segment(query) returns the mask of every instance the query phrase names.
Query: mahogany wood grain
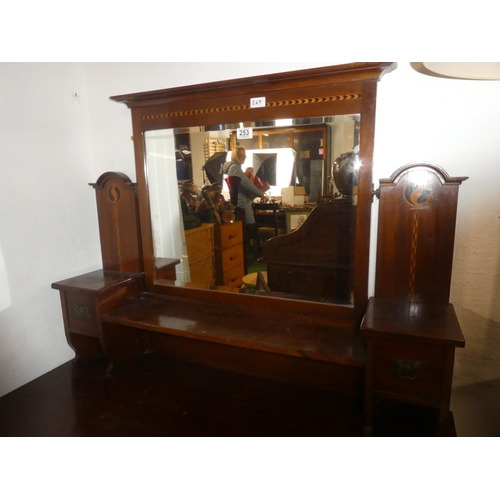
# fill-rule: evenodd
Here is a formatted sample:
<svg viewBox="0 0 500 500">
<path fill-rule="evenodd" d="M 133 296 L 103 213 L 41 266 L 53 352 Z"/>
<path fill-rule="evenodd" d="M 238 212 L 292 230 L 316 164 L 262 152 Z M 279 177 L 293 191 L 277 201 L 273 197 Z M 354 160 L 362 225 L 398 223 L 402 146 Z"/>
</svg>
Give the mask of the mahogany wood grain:
<svg viewBox="0 0 500 500">
<path fill-rule="evenodd" d="M 380 298 L 448 304 L 450 292 L 458 194 L 459 185 L 468 177 L 449 177 L 441 167 L 430 163 L 415 163 L 405 165 L 399 169 L 388 179 L 382 179 L 380 185 L 379 224 L 378 228 L 375 296 Z"/>
<path fill-rule="evenodd" d="M 109 312 L 102 317 L 104 326 L 103 351 L 114 367 L 135 358 L 145 351 L 170 355 L 202 364 L 261 377 L 326 388 L 336 392 L 361 397 L 364 372 L 364 343 L 357 331 L 352 328 L 315 323 L 313 317 L 306 318 L 291 314 L 277 317 L 257 311 L 226 308 L 222 310 L 202 302 L 194 304 L 191 300 L 175 300 L 159 295 L 145 294 L 141 299 Z"/>
<path fill-rule="evenodd" d="M 145 354 L 132 362 L 124 364 L 110 374 L 106 370 L 106 360 L 97 358 L 90 363 L 76 365 L 68 362 L 0 398 L 0 436 L 5 437 L 175 437 L 314 437 L 323 438 L 328 436 L 359 437 L 363 436 L 363 413 L 359 400 L 348 395 L 334 393 L 330 390 L 254 377 L 153 354 Z M 414 408 L 390 412 L 384 407 L 375 422 L 374 433 L 380 436 L 433 436 L 435 427 L 435 411 L 430 408 Z"/>
<path fill-rule="evenodd" d="M 166 357 L 166 362 L 171 357 L 240 374 L 244 374 L 264 379 L 288 382 L 300 386 L 323 388 L 338 394 L 350 394 L 359 404 L 362 400 L 364 371 L 363 367 L 324 361 L 257 349 L 235 347 L 228 344 L 220 344 L 192 338 L 167 334 L 160 330 L 149 330 L 142 327 L 136 328 L 106 321 L 105 326 L 106 355 L 111 362 L 112 372 L 137 359 L 144 353 L 154 353 Z"/>
<path fill-rule="evenodd" d="M 296 357 L 359 367 L 363 367 L 364 357 L 364 347 L 362 338 L 354 329 L 345 327 L 317 324 L 313 318 L 261 316 L 258 311 L 249 311 L 245 313 L 237 310 L 213 308 L 209 305 L 197 304 L 195 308 L 189 303 L 152 295 L 146 295 L 141 299 L 130 303 L 103 315 L 103 322 L 137 328 L 162 334 L 198 340 L 209 343 L 221 344 Z"/>
<path fill-rule="evenodd" d="M 434 344 L 444 344 L 456 347 L 465 347 L 465 341 L 462 331 L 452 304 L 427 303 L 413 303 L 406 301 L 398 301 L 380 298 L 371 298 L 369 302 L 365 316 L 362 323 L 361 330 L 364 336 L 384 334 L 385 338 L 397 340 L 403 339 Z"/>
<path fill-rule="evenodd" d="M 353 229 L 355 218 L 355 209 L 351 199 L 338 199 L 328 203 L 323 203 L 315 207 L 301 226 L 292 232 L 272 238 L 264 244 L 263 259 L 267 266 L 268 284 L 272 291 L 283 292 L 327 302 L 350 304 L 354 283 L 353 270 L 354 265 L 353 244 Z"/>
<path fill-rule="evenodd" d="M 136 184 L 131 182 L 130 178 L 121 172 L 106 172 L 94 183 L 88 184 L 95 188 L 97 205 L 99 229 L 103 268 L 111 270 L 131 272 L 142 272 L 144 267 L 139 219 Z"/>
</svg>

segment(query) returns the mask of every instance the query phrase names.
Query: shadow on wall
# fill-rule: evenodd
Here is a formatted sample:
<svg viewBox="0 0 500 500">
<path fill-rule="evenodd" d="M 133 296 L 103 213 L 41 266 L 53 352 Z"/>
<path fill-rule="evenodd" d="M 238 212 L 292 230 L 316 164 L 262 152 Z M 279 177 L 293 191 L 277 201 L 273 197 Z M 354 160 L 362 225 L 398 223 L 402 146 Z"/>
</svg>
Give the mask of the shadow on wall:
<svg viewBox="0 0 500 500">
<path fill-rule="evenodd" d="M 457 388 L 453 391 L 450 406 L 454 416 L 456 429 L 458 437 L 500 437 L 500 379 L 495 379 L 480 383 Z"/>
<path fill-rule="evenodd" d="M 500 323 L 492 319 L 485 318 L 470 310 L 454 304 L 465 339 L 466 343 L 465 349 L 456 349 L 453 388 L 468 386 L 474 384 L 500 379 Z M 467 332 L 474 332 L 473 336 L 467 334 Z"/>
<path fill-rule="evenodd" d="M 7 271 L 3 255 L 1 244 L 0 245 L 0 313 L 12 305 L 10 292 L 10 288 L 8 278 Z"/>
<path fill-rule="evenodd" d="M 495 277 L 493 288 L 494 295 L 491 304 L 492 308 L 491 309 L 490 318 L 497 318 L 500 322 L 500 313 L 499 309 L 500 301 L 500 251 L 498 254 L 499 260 L 497 266 L 497 271 Z M 496 331 L 498 336 L 500 336 L 500 328 L 498 328 L 499 322 L 495 321 L 497 329 Z M 499 226 L 497 226 L 497 235 L 499 231 L 500 221 L 500 215 L 498 218 Z"/>
</svg>

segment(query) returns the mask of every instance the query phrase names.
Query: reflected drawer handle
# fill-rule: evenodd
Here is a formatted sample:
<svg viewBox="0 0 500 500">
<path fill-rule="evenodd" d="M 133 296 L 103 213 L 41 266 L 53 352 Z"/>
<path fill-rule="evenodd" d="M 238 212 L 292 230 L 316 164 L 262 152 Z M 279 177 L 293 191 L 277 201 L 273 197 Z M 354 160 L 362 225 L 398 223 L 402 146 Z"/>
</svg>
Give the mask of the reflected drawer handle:
<svg viewBox="0 0 500 500">
<path fill-rule="evenodd" d="M 408 380 L 412 380 L 421 379 L 425 378 L 427 374 L 428 363 L 414 360 L 410 360 L 397 358 L 391 358 L 391 372 L 395 373 L 401 378 Z"/>
<path fill-rule="evenodd" d="M 230 256 L 229 260 L 232 261 L 238 258 L 239 254 L 235 254 L 237 255 Z"/>
<path fill-rule="evenodd" d="M 234 233 L 236 234 L 231 234 L 229 235 L 229 239 L 235 238 L 238 234 L 239 233 Z"/>
</svg>

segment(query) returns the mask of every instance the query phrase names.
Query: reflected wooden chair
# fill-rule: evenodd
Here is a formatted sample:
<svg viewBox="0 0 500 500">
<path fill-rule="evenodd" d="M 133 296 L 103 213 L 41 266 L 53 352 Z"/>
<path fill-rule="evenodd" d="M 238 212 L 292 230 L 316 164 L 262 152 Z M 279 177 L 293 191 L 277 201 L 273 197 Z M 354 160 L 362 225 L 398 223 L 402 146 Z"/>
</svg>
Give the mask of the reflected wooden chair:
<svg viewBox="0 0 500 500">
<path fill-rule="evenodd" d="M 278 218 L 279 207 L 278 203 L 252 203 L 252 206 L 256 223 L 256 240 L 255 245 L 256 251 L 256 255 L 260 256 L 260 249 L 269 238 L 280 235 L 280 226 Z"/>
<path fill-rule="evenodd" d="M 267 281 L 267 272 L 265 275 L 264 273 L 259 271 L 257 274 L 256 287 L 257 291 L 268 293 L 272 292 L 271 291 Z"/>
</svg>

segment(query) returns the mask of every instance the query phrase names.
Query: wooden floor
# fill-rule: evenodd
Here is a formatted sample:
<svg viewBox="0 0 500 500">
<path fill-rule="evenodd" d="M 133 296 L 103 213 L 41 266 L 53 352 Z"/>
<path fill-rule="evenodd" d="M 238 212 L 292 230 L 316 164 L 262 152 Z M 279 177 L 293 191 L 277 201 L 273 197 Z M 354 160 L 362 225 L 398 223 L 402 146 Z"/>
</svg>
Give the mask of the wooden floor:
<svg viewBox="0 0 500 500">
<path fill-rule="evenodd" d="M 68 362 L 0 399 L 0 436 L 287 436 L 363 436 L 362 408 L 359 401 L 327 391 L 295 386 L 210 368 L 153 355 L 145 355 L 106 374 L 107 363 L 101 358 L 78 366 Z M 387 406 L 380 406 L 374 434 L 378 436 L 432 436 L 435 432 L 435 414 L 431 409 Z M 455 435 L 452 414 L 447 434 Z"/>
</svg>

